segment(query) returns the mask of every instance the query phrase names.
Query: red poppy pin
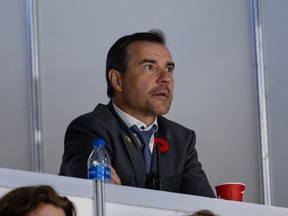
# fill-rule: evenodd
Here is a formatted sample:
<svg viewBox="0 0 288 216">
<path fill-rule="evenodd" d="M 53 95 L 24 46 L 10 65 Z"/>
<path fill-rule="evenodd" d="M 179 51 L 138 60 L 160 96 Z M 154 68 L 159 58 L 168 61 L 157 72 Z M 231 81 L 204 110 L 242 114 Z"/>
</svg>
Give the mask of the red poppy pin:
<svg viewBox="0 0 288 216">
<path fill-rule="evenodd" d="M 154 141 L 154 148 L 157 148 L 157 145 L 160 144 L 159 151 L 163 153 L 168 151 L 169 147 L 169 146 L 166 140 L 165 140 L 161 138 L 155 138 Z"/>
</svg>

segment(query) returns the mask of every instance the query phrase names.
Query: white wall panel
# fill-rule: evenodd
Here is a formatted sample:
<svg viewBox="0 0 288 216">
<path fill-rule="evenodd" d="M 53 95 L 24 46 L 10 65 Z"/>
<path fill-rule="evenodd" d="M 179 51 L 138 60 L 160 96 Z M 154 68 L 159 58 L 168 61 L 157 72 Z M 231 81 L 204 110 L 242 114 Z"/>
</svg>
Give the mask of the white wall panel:
<svg viewBox="0 0 288 216">
<path fill-rule="evenodd" d="M 288 182 L 288 173 L 287 171 L 288 159 L 287 155 L 288 151 L 288 140 L 287 136 L 288 126 L 288 117 L 287 113 L 288 107 L 288 98 L 287 94 L 288 90 L 288 40 L 288 30 L 287 26 L 288 20 L 288 1 L 284 0 L 274 0 L 276 1 L 263 0 L 263 24 L 265 59 L 266 61 L 265 65 L 267 82 L 267 107 L 268 113 L 269 139 L 270 149 L 272 200 L 272 205 L 288 207 L 288 188 L 285 183 Z"/>
<path fill-rule="evenodd" d="M 107 103 L 105 73 L 105 61 L 107 52 L 111 45 L 121 36 L 138 31 L 146 31 L 152 28 L 160 28 L 166 33 L 168 45 L 176 62 L 175 79 L 175 99 L 168 117 L 196 131 L 199 155 L 212 186 L 227 181 L 237 181 L 245 183 L 248 187 L 244 198 L 248 202 L 261 203 L 260 192 L 261 187 L 260 172 L 256 86 L 256 75 L 254 66 L 250 2 L 225 0 L 211 1 L 170 1 L 162 0 L 134 1 L 129 0 L 121 1 L 93 1 L 89 0 L 79 1 L 51 0 L 47 1 L 39 1 L 40 47 L 40 59 L 42 84 L 45 169 L 47 173 L 57 174 L 61 161 L 64 135 L 67 125 L 72 119 L 81 114 L 92 110 L 98 102 Z"/>
<path fill-rule="evenodd" d="M 0 167 L 7 167 L 17 169 L 32 170 L 31 132 L 30 115 L 30 102 L 29 73 L 28 41 L 26 27 L 25 1 L 21 0 L 9 1 L 0 0 L 0 138 Z"/>
</svg>

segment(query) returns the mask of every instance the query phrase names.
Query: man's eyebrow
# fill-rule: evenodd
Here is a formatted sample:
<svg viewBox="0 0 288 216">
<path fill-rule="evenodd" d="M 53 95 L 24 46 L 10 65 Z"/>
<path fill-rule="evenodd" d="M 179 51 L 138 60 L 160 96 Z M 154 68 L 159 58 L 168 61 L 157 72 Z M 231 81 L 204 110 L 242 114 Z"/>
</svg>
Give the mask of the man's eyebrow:
<svg viewBox="0 0 288 216">
<path fill-rule="evenodd" d="M 156 63 L 156 61 L 152 59 L 143 59 L 143 60 L 139 62 L 139 64 L 148 63 Z M 171 67 L 175 68 L 175 63 L 173 62 L 169 62 L 165 65 L 168 66 L 173 66 Z"/>
<path fill-rule="evenodd" d="M 143 60 L 139 62 L 139 64 L 148 63 L 156 63 L 156 61 L 151 59 L 143 59 Z"/>
<path fill-rule="evenodd" d="M 167 66 L 173 66 L 171 67 L 175 68 L 175 63 L 173 62 L 169 62 L 168 61 Z"/>
</svg>

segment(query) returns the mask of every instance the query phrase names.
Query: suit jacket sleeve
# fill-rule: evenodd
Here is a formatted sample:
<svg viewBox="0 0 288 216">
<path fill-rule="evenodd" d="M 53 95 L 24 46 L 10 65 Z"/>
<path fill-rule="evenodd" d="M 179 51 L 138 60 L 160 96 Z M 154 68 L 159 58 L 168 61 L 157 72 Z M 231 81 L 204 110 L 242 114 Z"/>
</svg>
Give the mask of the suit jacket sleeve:
<svg viewBox="0 0 288 216">
<path fill-rule="evenodd" d="M 157 136 L 166 140 L 169 146 L 168 152 L 159 153 L 160 163 L 160 176 L 162 176 L 162 180 L 163 189 L 169 191 L 202 196 L 211 197 L 215 197 L 214 193 L 209 183 L 206 175 L 203 169 L 201 164 L 198 159 L 197 151 L 195 147 L 196 141 L 196 135 L 194 131 L 184 127 L 176 122 L 173 122 L 163 117 L 159 117 L 158 120 L 159 129 L 157 133 Z"/>
<path fill-rule="evenodd" d="M 78 118 L 70 123 L 66 131 L 64 144 L 65 148 L 64 149 L 64 153 L 62 158 L 62 162 L 59 174 L 60 175 L 83 178 L 87 179 L 87 160 L 89 156 L 93 149 L 92 141 L 95 136 L 89 134 L 81 122 L 81 118 Z"/>
<path fill-rule="evenodd" d="M 111 115 L 109 111 L 108 113 L 105 106 L 100 105 L 95 108 L 93 112 L 82 115 L 72 121 L 67 128 L 65 135 L 64 146 L 64 153 L 62 157 L 62 163 L 60 169 L 59 175 L 83 178 L 87 179 L 87 161 L 89 156 L 93 149 L 93 139 L 97 138 L 101 138 L 107 141 L 109 141 L 107 129 L 105 129 L 107 126 L 107 120 L 105 123 L 105 119 L 111 119 Z M 111 157 L 111 152 L 108 151 L 109 156 Z M 101 118 L 98 117 L 101 116 Z"/>
<path fill-rule="evenodd" d="M 192 132 L 186 154 L 185 163 L 183 173 L 183 178 L 181 188 L 181 192 L 191 193 L 195 195 L 205 196 L 214 198 L 215 196 L 213 191 L 209 183 L 206 175 L 203 169 L 201 164 L 198 159 L 198 155 L 195 147 L 196 139 L 196 135 L 194 131 L 192 131 Z"/>
</svg>

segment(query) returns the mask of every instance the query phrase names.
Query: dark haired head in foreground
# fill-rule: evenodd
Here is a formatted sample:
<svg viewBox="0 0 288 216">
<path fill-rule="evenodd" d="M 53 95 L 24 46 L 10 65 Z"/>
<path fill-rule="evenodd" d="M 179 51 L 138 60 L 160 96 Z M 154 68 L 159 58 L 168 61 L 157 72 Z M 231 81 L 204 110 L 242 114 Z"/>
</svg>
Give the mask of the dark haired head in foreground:
<svg viewBox="0 0 288 216">
<path fill-rule="evenodd" d="M 0 216 L 40 216 L 45 215 L 49 211 L 49 215 L 58 216 L 75 216 L 76 212 L 75 208 L 72 202 L 67 198 L 63 196 L 59 196 L 55 190 L 50 186 L 44 185 L 39 186 L 30 186 L 17 188 L 9 192 L 3 196 L 0 200 Z"/>
<path fill-rule="evenodd" d="M 188 216 L 219 216 L 215 214 L 211 211 L 209 210 L 200 210 L 196 212 L 195 212 L 191 215 Z"/>
</svg>

